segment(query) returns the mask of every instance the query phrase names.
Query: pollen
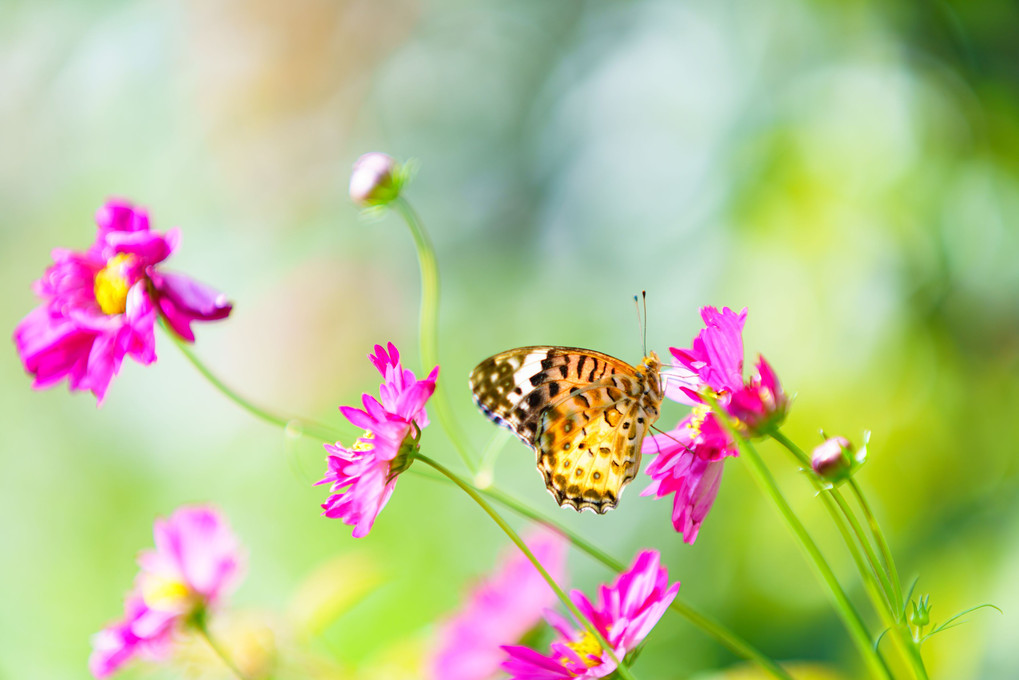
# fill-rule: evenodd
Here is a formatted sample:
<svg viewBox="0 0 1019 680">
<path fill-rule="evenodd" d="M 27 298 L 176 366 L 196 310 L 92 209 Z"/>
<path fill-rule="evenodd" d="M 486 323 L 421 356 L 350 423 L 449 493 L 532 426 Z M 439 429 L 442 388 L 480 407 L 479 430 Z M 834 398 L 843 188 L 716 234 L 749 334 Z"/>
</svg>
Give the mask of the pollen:
<svg viewBox="0 0 1019 680">
<path fill-rule="evenodd" d="M 710 407 L 702 404 L 694 407 L 691 412 L 691 418 L 688 426 L 691 431 L 691 434 L 695 437 L 699 435 L 705 419 L 706 417 L 711 411 Z"/>
<path fill-rule="evenodd" d="M 125 313 L 127 296 L 132 282 L 128 280 L 128 271 L 134 263 L 135 258 L 131 255 L 122 253 L 115 256 L 108 261 L 106 266 L 96 274 L 94 284 L 94 292 L 96 300 L 103 312 L 108 315 L 115 315 Z"/>
<path fill-rule="evenodd" d="M 142 595 L 145 602 L 150 608 L 165 611 L 185 611 L 193 604 L 194 596 L 191 590 L 186 584 L 179 580 L 156 574 L 147 574 L 141 585 Z"/>
<path fill-rule="evenodd" d="M 586 666 L 591 667 L 596 666 L 601 663 L 602 646 L 589 631 L 584 631 L 581 638 L 575 642 L 571 642 L 564 644 L 577 654 L 580 659 Z"/>
</svg>

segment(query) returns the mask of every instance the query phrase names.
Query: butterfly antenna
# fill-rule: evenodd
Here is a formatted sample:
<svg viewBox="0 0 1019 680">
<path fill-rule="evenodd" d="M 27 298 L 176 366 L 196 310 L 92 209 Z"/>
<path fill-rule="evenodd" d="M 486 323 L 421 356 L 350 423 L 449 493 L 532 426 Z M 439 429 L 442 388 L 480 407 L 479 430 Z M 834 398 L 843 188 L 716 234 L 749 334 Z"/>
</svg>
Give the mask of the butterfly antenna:
<svg viewBox="0 0 1019 680">
<path fill-rule="evenodd" d="M 647 320 L 646 297 L 646 290 L 642 290 L 643 308 L 643 333 L 642 337 L 643 347 L 644 356 L 647 356 Z"/>
</svg>

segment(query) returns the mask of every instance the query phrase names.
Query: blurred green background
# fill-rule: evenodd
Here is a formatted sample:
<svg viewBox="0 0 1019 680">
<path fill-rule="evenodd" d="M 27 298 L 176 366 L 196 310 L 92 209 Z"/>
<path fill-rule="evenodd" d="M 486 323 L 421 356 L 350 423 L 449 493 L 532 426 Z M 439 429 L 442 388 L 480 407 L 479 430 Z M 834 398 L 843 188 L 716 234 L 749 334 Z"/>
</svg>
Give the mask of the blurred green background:
<svg viewBox="0 0 1019 680">
<path fill-rule="evenodd" d="M 1019 668 L 1019 468 L 1014 428 L 1019 414 L 1019 43 L 1014 2 L 605 1 L 228 0 L 61 2 L 4 1 L 0 6 L 0 281 L 2 326 L 11 330 L 35 304 L 30 288 L 56 246 L 85 248 L 94 234 L 93 213 L 110 194 L 148 206 L 158 229 L 181 226 L 184 241 L 169 265 L 227 291 L 237 306 L 230 322 L 199 327 L 196 350 L 224 379 L 262 405 L 339 424 L 338 405 L 352 403 L 380 382 L 365 357 L 375 342 L 394 341 L 417 372 L 418 272 L 411 238 L 396 216 L 365 223 L 345 196 L 350 167 L 357 155 L 373 149 L 422 162 L 408 195 L 432 231 L 442 274 L 441 373 L 474 446 L 480 450 L 495 429 L 471 405 L 465 377 L 477 360 L 525 343 L 580 345 L 636 362 L 641 352 L 631 295 L 648 290 L 648 344 L 660 352 L 690 342 L 701 304 L 748 306 L 747 359 L 764 352 L 796 399 L 787 430 L 805 448 L 819 441 L 818 428 L 855 439 L 872 430 L 871 459 L 860 474 L 890 537 L 903 577 L 931 594 L 936 621 L 983 601 L 999 605 L 928 642 L 924 653 L 934 678 L 1015 678 Z M 100 410 L 88 394 L 31 391 L 12 344 L 0 357 L 0 677 L 85 678 L 90 634 L 120 615 L 137 551 L 151 545 L 151 520 L 186 502 L 212 501 L 226 513 L 249 550 L 250 569 L 234 600 L 254 639 L 275 638 L 291 665 L 279 677 L 414 678 L 439 620 L 506 547 L 506 539 L 462 493 L 407 475 L 368 538 L 352 540 L 348 526 L 318 517 L 325 451 L 251 419 L 205 383 L 163 336 L 156 365 L 127 364 Z M 647 478 L 636 480 L 616 511 L 600 517 L 558 509 L 539 481 L 532 453 L 513 440 L 498 461 L 497 481 L 629 561 L 641 546 L 659 547 L 685 601 L 722 620 L 774 657 L 840 666 L 857 678 L 858 657 L 788 533 L 738 461 L 728 462 L 717 502 L 694 547 L 683 544 L 669 525 L 670 502 L 639 497 Z M 634 669 L 643 680 L 692 677 L 737 661 L 687 622 L 667 614 Z M 795 506 L 817 532 L 862 609 L 869 610 L 817 501 L 777 447 L 765 446 Z M 301 655 L 293 625 L 301 588 L 342 600 Z M 612 576 L 580 553 L 570 554 L 571 583 L 589 591 Z M 457 458 L 437 425 L 425 432 L 425 452 L 455 465 Z M 134 666 L 122 678 L 169 677 L 184 671 Z M 659 424 L 670 428 L 684 411 L 672 404 Z M 212 661 L 190 671 L 221 678 Z"/>
</svg>

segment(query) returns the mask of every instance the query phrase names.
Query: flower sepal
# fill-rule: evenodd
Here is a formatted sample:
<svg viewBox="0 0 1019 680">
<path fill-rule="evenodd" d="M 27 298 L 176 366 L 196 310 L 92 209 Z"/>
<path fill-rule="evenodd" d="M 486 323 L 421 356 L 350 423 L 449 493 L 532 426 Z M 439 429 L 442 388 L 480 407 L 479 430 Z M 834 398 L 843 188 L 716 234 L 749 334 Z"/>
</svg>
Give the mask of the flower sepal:
<svg viewBox="0 0 1019 680">
<path fill-rule="evenodd" d="M 398 449 L 397 453 L 390 463 L 389 476 L 386 482 L 391 481 L 408 469 L 413 463 L 420 448 L 421 429 L 416 422 L 412 422 L 412 432 L 408 432 Z"/>
</svg>

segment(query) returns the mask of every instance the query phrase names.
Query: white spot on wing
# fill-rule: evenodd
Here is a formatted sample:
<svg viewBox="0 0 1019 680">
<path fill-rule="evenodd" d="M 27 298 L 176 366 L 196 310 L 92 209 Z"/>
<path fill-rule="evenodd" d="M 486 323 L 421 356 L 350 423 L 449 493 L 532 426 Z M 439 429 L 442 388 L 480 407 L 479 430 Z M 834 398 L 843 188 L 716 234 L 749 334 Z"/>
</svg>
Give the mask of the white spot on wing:
<svg viewBox="0 0 1019 680">
<path fill-rule="evenodd" d="M 513 374 L 513 380 L 514 384 L 520 386 L 523 394 L 517 394 L 512 390 L 507 396 L 508 400 L 515 406 L 519 403 L 523 395 L 531 391 L 532 387 L 530 381 L 532 377 L 542 371 L 541 365 L 541 361 L 546 358 L 546 352 L 534 352 L 525 356 L 521 365 Z"/>
</svg>

